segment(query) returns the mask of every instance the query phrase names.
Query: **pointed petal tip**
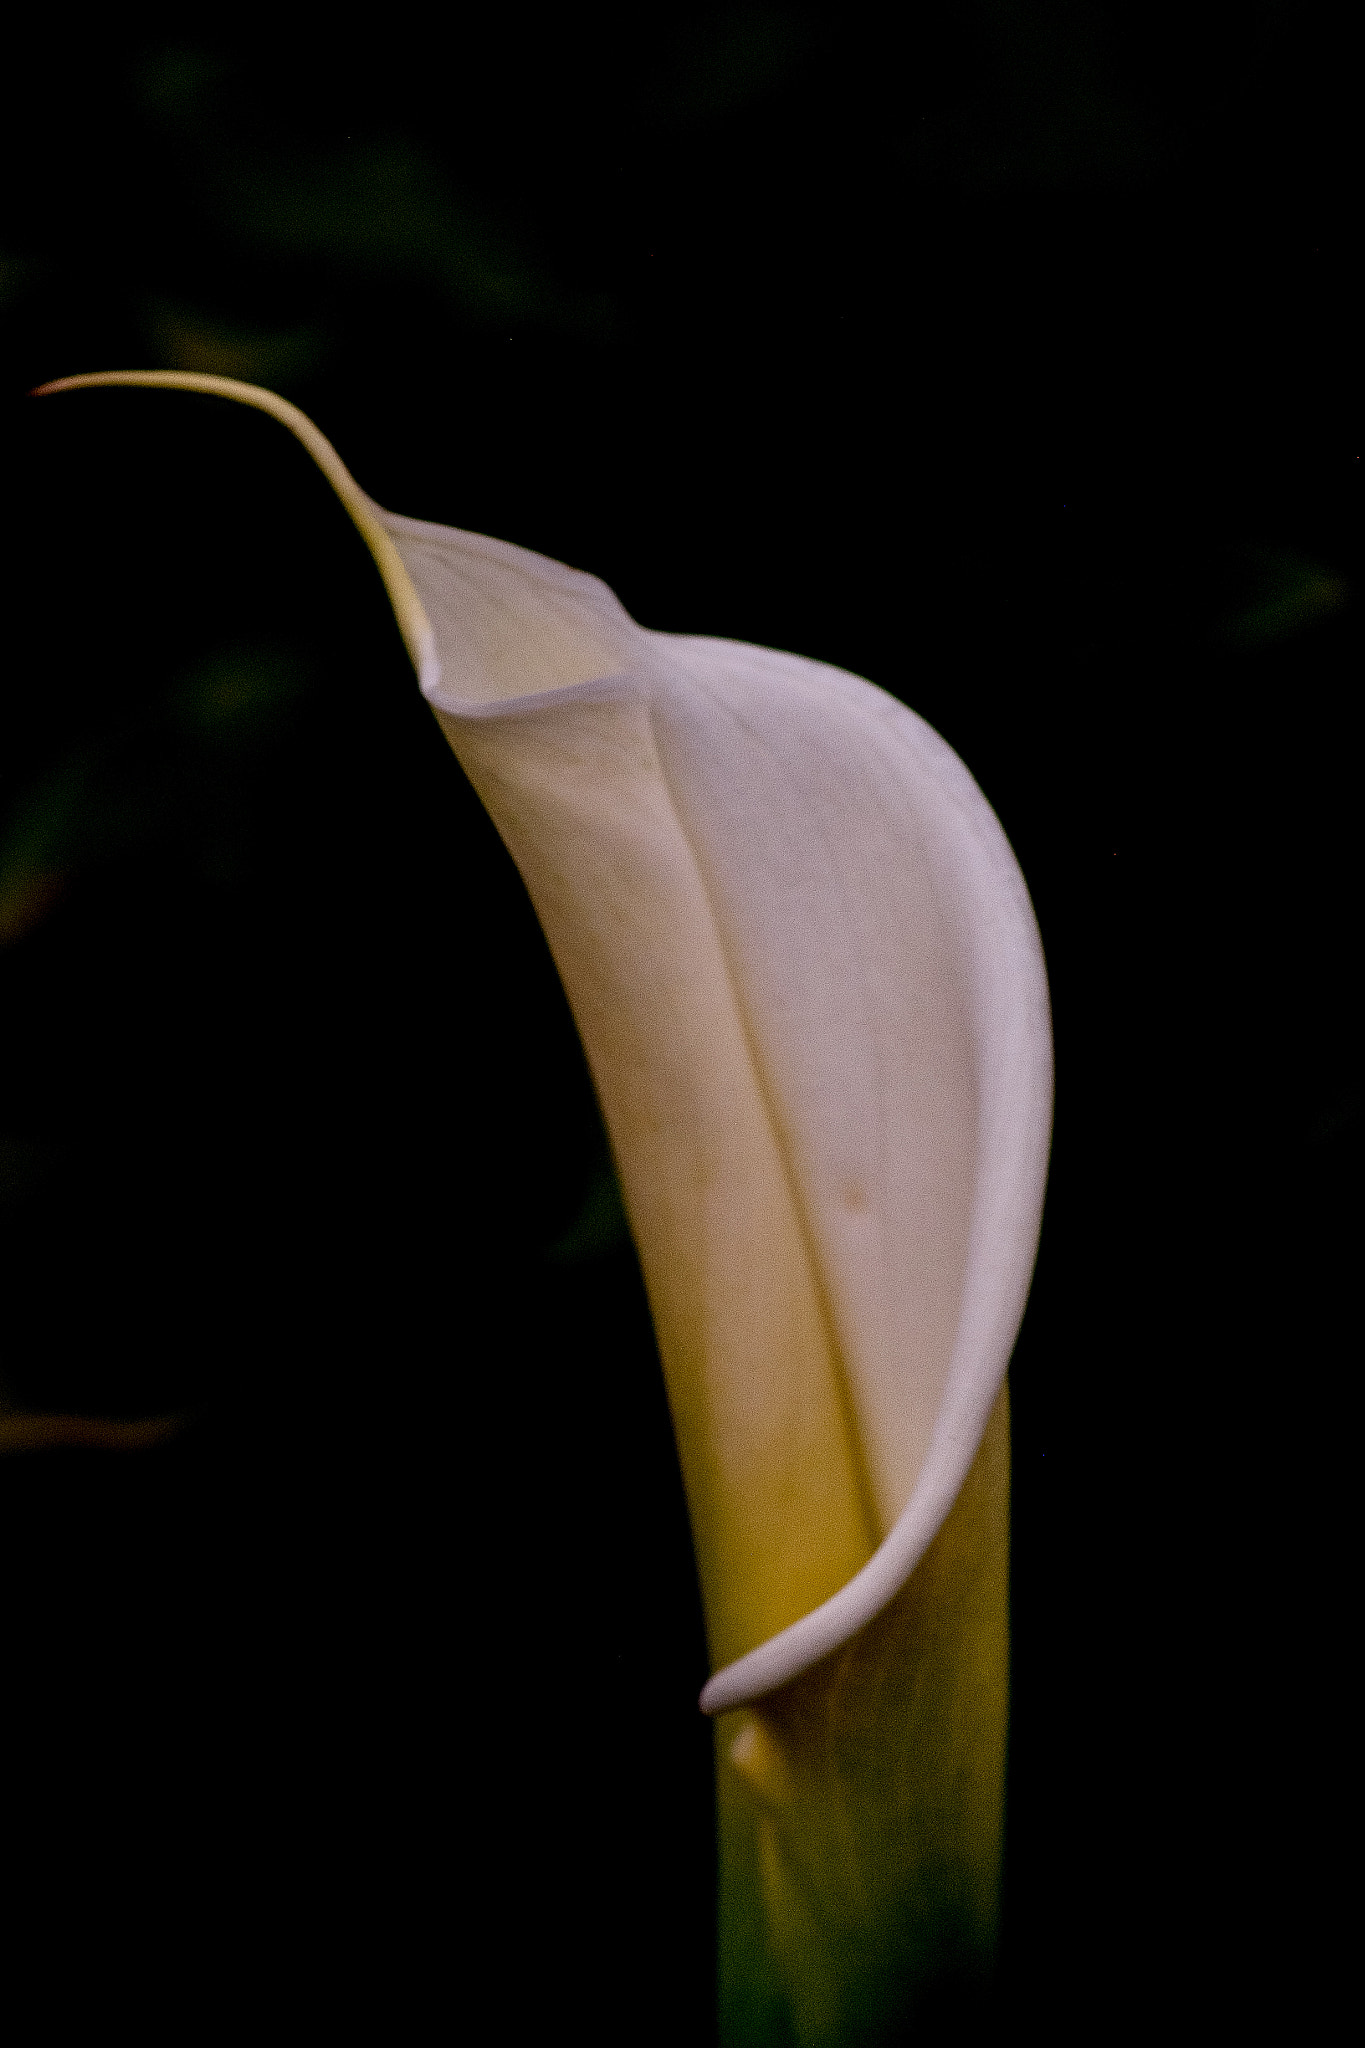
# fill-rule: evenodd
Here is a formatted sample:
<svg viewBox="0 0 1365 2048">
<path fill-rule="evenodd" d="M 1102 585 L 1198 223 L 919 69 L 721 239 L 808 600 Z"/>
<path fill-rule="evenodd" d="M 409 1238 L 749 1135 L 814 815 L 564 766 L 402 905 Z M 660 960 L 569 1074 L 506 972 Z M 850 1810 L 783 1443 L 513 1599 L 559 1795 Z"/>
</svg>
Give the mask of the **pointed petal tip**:
<svg viewBox="0 0 1365 2048">
<path fill-rule="evenodd" d="M 380 510 L 355 481 L 326 437 L 299 408 L 268 388 L 209 373 L 157 370 L 90 372 L 53 380 L 32 389 L 29 396 L 47 396 L 77 389 L 111 387 L 177 390 L 224 398 L 263 412 L 281 424 L 302 444 L 327 479 L 369 549 L 384 582 L 402 637 L 424 693 L 429 698 L 439 686 L 441 673 L 432 626 L 401 556 L 384 526 Z"/>
<path fill-rule="evenodd" d="M 264 387 L 209 373 L 160 370 L 123 370 L 81 373 L 46 381 L 30 391 L 29 396 L 45 396 L 80 388 L 120 386 L 193 390 L 228 397 L 240 402 L 257 404 L 283 418 L 287 413 L 305 421 L 307 417 L 288 401 Z"/>
</svg>

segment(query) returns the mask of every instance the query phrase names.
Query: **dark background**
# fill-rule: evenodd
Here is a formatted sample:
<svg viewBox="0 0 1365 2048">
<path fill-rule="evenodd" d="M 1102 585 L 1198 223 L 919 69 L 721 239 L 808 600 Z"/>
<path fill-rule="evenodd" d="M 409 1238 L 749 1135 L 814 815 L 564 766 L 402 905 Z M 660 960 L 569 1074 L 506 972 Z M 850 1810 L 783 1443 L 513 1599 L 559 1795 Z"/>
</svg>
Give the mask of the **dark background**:
<svg viewBox="0 0 1365 2048">
<path fill-rule="evenodd" d="M 1348 1625 L 1356 1410 L 1345 1314 L 1362 1130 L 1356 979 L 1361 414 L 1347 287 L 1358 268 L 1356 71 L 1336 7 L 973 3 L 905 17 L 866 7 L 657 9 L 625 31 L 595 12 L 376 18 L 368 32 L 296 33 L 277 11 L 8 32 L 0 129 L 0 364 L 5 398 L 5 671 L 0 690 L 0 1147 L 6 1400 L 129 1418 L 188 1408 L 195 1425 L 155 1452 L 53 1450 L 2 1462 L 10 1982 L 41 1993 L 32 2039 L 82 2003 L 191 2038 L 268 2015 L 391 2038 L 458 2030 L 493 1998 L 503 2038 L 705 2043 L 711 1930 L 708 1736 L 693 1703 L 705 1666 L 684 1517 L 643 1303 L 570 1023 L 522 892 L 420 700 L 363 549 L 307 463 L 269 423 L 208 400 L 113 392 L 27 403 L 32 384 L 87 369 L 175 366 L 264 382 L 303 405 L 382 504 L 513 540 L 602 574 L 644 624 L 785 646 L 864 673 L 914 704 L 962 755 L 1000 815 L 1033 892 L 1052 978 L 1059 1080 L 1053 1173 L 1035 1289 L 1015 1362 L 1015 1682 L 1004 1985 L 993 2038 L 1122 2039 L 1164 2022 L 1317 2034 L 1337 2001 L 1359 1809 Z"/>
</svg>

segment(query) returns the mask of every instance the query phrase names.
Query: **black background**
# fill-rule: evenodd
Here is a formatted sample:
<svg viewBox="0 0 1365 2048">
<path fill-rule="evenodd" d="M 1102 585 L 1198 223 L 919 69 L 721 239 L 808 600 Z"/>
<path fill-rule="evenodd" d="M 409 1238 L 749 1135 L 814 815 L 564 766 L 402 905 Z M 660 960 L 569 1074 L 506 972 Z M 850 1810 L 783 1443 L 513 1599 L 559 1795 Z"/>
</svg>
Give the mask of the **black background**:
<svg viewBox="0 0 1365 2048">
<path fill-rule="evenodd" d="M 638 1278 L 601 1182 L 601 1136 L 569 1020 L 521 891 L 419 699 L 363 550 L 305 460 L 266 421 L 184 396 L 113 393 L 26 402 L 33 383 L 90 368 L 179 366 L 251 378 L 296 399 L 382 504 L 510 539 L 600 573 L 645 624 L 786 646 L 864 673 L 916 706 L 962 755 L 1000 815 L 1034 894 L 1052 981 L 1059 1080 L 1053 1173 L 1035 1288 L 1015 1362 L 1015 1706 L 1000 2037 L 1122 2038 L 1164 2022 L 1318 2032 L 1336 2002 L 1358 1805 L 1348 1663 L 1355 1380 L 1345 1314 L 1362 1118 L 1356 1004 L 1360 422 L 1347 281 L 1356 271 L 1354 74 L 1335 8 L 976 4 L 903 22 L 868 8 L 661 10 L 624 32 L 600 15 L 411 18 L 323 37 L 244 9 L 210 33 L 172 17 L 7 42 L 0 281 L 6 482 L 0 993 L 6 1387 L 14 1402 L 133 1416 L 191 1404 L 196 1427 L 156 1453 L 52 1452 L 3 1462 L 11 1979 L 42 1994 L 33 2039 L 78 2002 L 193 2037 L 269 2013 L 393 2038 L 464 2029 L 492 1998 L 501 2038 L 705 2042 L 710 1993 L 709 1756 L 694 1697 L 705 1668 L 685 1524 Z"/>
</svg>

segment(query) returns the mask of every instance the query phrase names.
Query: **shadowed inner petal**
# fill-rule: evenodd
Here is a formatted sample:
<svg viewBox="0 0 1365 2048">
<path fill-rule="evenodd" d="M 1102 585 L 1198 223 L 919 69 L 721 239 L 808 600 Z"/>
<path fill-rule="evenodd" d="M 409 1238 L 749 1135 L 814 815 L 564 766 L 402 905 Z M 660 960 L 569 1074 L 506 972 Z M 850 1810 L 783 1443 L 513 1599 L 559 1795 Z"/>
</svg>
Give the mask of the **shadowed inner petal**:
<svg viewBox="0 0 1365 2048">
<path fill-rule="evenodd" d="M 523 874 L 578 1023 L 612 1141 L 652 1309 L 686 1487 L 713 1659 L 728 1663 L 825 1601 L 863 1565 L 875 1543 L 859 1456 L 818 1280 L 705 889 L 657 758 L 649 706 L 641 693 L 592 694 L 525 705 L 507 719 L 438 710 L 441 725 Z"/>
</svg>

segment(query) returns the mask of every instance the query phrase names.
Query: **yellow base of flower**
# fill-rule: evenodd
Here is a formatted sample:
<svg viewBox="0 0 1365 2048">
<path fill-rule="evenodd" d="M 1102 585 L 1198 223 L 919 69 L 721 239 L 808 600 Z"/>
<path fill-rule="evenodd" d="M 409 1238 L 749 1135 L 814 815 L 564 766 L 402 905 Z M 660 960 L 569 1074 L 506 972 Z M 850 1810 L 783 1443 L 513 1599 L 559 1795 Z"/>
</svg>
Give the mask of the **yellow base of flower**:
<svg viewBox="0 0 1365 2048">
<path fill-rule="evenodd" d="M 1002 1389 L 967 1481 L 941 1531 L 897 1598 L 842 1649 L 751 1709 L 720 1716 L 716 1725 L 720 1847 L 720 1998 L 722 2048 L 869 2048 L 906 2039 L 918 2015 L 960 1999 L 968 2006 L 989 1988 L 996 1952 L 1008 1701 L 1009 1426 L 1007 1390 Z"/>
</svg>

